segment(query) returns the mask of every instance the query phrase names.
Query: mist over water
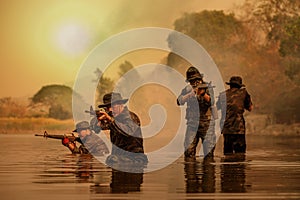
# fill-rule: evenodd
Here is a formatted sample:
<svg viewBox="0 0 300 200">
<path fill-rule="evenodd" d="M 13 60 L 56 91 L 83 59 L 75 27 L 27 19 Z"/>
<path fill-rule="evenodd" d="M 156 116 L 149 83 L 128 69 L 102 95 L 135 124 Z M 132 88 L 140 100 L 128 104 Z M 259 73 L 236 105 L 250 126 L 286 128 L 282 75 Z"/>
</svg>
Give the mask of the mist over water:
<svg viewBox="0 0 300 200">
<path fill-rule="evenodd" d="M 247 154 L 243 156 L 235 156 L 223 157 L 222 152 L 222 138 L 218 141 L 214 160 L 205 160 L 198 156 L 196 161 L 186 161 L 181 157 L 170 165 L 160 170 L 148 173 L 141 173 L 133 174 L 114 170 L 106 166 L 93 157 L 86 155 L 73 155 L 57 140 L 38 138 L 31 135 L 0 135 L 2 146 L 0 153 L 2 158 L 0 162 L 0 189 L 1 199 L 30 199 L 34 200 L 45 199 L 156 199 L 251 199 L 300 199 L 300 186 L 299 182 L 300 174 L 300 162 L 299 137 L 247 136 Z"/>
</svg>

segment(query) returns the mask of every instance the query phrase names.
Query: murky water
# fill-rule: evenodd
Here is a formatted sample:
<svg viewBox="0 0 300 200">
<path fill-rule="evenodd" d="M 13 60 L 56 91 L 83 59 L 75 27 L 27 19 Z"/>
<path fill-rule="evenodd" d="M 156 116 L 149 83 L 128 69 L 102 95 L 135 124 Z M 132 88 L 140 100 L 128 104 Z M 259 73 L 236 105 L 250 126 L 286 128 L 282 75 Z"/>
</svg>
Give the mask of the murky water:
<svg viewBox="0 0 300 200">
<path fill-rule="evenodd" d="M 38 138 L 31 135 L 0 135 L 1 146 L 0 153 L 1 157 L 0 164 L 0 200 L 28 199 L 33 200 L 62 199 L 66 200 L 83 199 L 212 199 L 300 199 L 300 160 L 299 137 L 247 136 L 247 156 L 239 156 L 223 157 L 222 152 L 222 138 L 218 142 L 214 160 L 205 160 L 198 158 L 196 162 L 185 162 L 182 157 L 172 164 L 161 170 L 143 174 L 132 174 L 113 170 L 90 156 L 84 155 L 71 155 L 65 147 L 57 140 Z"/>
</svg>

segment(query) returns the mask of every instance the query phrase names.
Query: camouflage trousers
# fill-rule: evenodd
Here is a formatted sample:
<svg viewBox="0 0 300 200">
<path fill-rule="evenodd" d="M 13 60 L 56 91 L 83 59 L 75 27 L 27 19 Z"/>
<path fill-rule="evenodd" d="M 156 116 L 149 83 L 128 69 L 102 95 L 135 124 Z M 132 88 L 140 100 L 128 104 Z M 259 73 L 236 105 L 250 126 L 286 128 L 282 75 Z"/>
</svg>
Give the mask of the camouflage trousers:
<svg viewBox="0 0 300 200">
<path fill-rule="evenodd" d="M 134 165 L 138 166 L 139 165 L 144 165 L 148 163 L 148 159 L 146 154 L 142 153 L 128 152 L 128 151 L 121 149 L 115 146 L 113 146 L 111 155 L 108 156 L 106 160 L 106 163 L 109 165 L 119 164 Z"/>
<path fill-rule="evenodd" d="M 224 147 L 223 151 L 224 155 L 236 153 L 245 153 L 246 151 L 246 138 L 245 134 L 225 134 L 223 135 L 224 139 Z"/>
<path fill-rule="evenodd" d="M 215 124 L 214 120 L 210 120 L 210 124 L 206 123 L 206 125 L 200 124 L 198 128 L 188 126 L 186 131 L 184 144 L 185 152 L 185 157 L 195 157 L 196 155 L 196 149 L 201 137 L 201 140 L 203 149 L 204 157 L 213 157 L 216 141 L 215 128 Z"/>
</svg>

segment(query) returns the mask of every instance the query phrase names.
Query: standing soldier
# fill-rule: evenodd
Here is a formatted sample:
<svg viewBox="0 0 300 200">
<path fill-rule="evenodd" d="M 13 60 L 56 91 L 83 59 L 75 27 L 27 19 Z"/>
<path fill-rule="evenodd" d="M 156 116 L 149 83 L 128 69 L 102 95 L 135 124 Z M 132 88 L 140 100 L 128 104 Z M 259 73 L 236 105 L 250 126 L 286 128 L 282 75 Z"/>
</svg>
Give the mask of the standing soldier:
<svg viewBox="0 0 300 200">
<path fill-rule="evenodd" d="M 210 126 L 211 116 L 209 111 L 211 107 L 211 98 L 208 89 L 208 84 L 203 81 L 203 77 L 200 73 L 195 67 L 191 66 L 186 72 L 186 81 L 190 83 L 183 89 L 181 93 L 177 99 L 177 105 L 181 106 L 187 103 L 186 117 L 187 123 L 187 128 L 185 136 L 184 146 L 185 150 L 185 158 L 195 158 L 196 152 L 196 148 L 199 142 L 200 137 L 203 145 L 203 152 L 205 157 L 212 157 L 213 155 L 214 143 L 213 145 L 209 144 L 214 142 L 209 140 L 216 137 L 210 137 L 206 139 L 207 132 Z M 215 134 L 214 131 L 210 131 L 211 134 Z"/>
<path fill-rule="evenodd" d="M 217 104 L 218 109 L 222 109 L 221 127 L 223 126 L 222 132 L 224 139 L 224 155 L 228 154 L 237 153 L 245 153 L 246 151 L 245 126 L 245 122 L 243 114 L 245 110 L 251 111 L 253 107 L 252 101 L 250 96 L 246 89 L 242 83 L 242 78 L 238 76 L 232 76 L 229 82 L 226 82 L 227 85 L 230 85 L 230 88 L 220 94 Z M 226 107 L 226 113 L 224 112 Z"/>
</svg>

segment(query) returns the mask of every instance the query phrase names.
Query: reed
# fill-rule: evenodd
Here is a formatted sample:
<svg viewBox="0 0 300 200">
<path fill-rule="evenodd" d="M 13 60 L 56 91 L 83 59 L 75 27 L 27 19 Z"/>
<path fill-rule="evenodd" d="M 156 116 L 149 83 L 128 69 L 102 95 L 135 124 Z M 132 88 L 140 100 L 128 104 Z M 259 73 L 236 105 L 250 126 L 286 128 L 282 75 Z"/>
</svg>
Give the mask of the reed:
<svg viewBox="0 0 300 200">
<path fill-rule="evenodd" d="M 4 134 L 25 133 L 42 133 L 46 130 L 50 133 L 67 133 L 71 132 L 74 128 L 74 122 L 72 119 L 66 120 L 60 120 L 49 118 L 0 118 L 0 126 L 3 128 L 0 130 L 0 134 Z"/>
</svg>

